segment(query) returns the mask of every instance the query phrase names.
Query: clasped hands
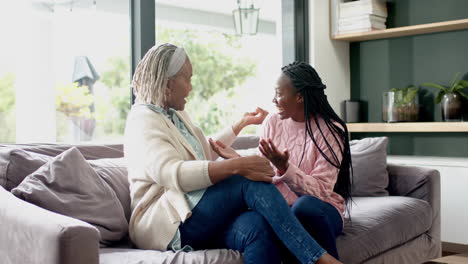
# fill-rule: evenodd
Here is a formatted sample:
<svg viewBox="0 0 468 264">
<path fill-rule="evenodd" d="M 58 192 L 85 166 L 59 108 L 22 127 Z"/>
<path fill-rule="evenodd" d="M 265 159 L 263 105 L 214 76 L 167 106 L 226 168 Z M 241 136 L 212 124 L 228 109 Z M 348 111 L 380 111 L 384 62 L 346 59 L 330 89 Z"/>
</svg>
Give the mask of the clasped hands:
<svg viewBox="0 0 468 264">
<path fill-rule="evenodd" d="M 271 139 L 262 139 L 260 142 L 259 149 L 263 156 L 271 162 L 277 169 L 280 174 L 283 174 L 288 169 L 289 154 L 288 150 L 280 151 L 274 144 Z M 215 142 L 214 140 L 210 138 L 209 142 L 213 150 L 221 157 L 228 159 L 237 158 L 241 156 L 231 147 L 224 144 L 219 140 Z M 242 119 L 238 124 L 243 124 L 243 126 L 254 124 L 261 124 L 264 120 L 268 113 L 268 112 L 258 107 L 255 112 L 251 112 L 245 113 Z"/>
</svg>

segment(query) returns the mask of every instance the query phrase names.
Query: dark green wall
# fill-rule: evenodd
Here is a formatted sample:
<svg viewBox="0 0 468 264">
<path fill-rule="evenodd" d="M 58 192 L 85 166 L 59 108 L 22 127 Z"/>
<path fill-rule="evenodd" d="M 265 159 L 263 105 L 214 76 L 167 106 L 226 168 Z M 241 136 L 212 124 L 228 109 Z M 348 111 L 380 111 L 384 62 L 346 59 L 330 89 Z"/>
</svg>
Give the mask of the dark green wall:
<svg viewBox="0 0 468 264">
<path fill-rule="evenodd" d="M 468 30 L 454 31 L 388 39 L 367 41 L 351 43 L 350 48 L 351 78 L 351 99 L 363 100 L 363 120 L 370 122 L 382 122 L 382 93 L 394 87 L 402 87 L 412 84 L 418 86 L 425 82 L 430 82 L 448 85 L 457 71 L 462 78 L 468 80 Z M 361 138 L 367 136 L 379 136 L 384 135 L 390 138 L 389 154 L 397 155 L 457 156 L 462 157 L 468 156 L 468 133 L 353 133 L 352 138 Z M 468 18 L 468 0 L 394 0 L 387 3 L 389 14 L 387 21 L 387 28 Z M 421 107 L 420 112 L 420 121 L 441 121 L 440 105 L 434 105 L 434 98 L 437 92 L 435 88 L 421 87 L 419 98 Z M 468 121 L 467 114 L 464 121 Z"/>
</svg>

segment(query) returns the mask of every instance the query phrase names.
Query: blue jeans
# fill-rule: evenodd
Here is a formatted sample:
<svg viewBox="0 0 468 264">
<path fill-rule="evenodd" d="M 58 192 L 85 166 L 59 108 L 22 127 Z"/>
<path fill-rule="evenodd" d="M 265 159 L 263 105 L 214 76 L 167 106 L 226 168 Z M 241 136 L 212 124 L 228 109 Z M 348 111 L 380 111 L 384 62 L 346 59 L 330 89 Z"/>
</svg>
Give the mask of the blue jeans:
<svg viewBox="0 0 468 264">
<path fill-rule="evenodd" d="M 181 236 L 182 246 L 188 245 L 195 249 L 220 248 L 227 248 L 234 249 L 244 252 L 244 263 L 280 263 L 278 246 L 275 241 L 280 240 L 301 263 L 314 263 L 326 252 L 307 232 L 291 211 L 285 200 L 275 186 L 267 183 L 250 181 L 240 175 L 235 175 L 223 181 L 208 188 L 202 198 L 192 212 L 192 216 L 179 226 Z"/>
<path fill-rule="evenodd" d="M 342 217 L 336 208 L 330 204 L 323 201 L 313 196 L 305 195 L 295 201 L 291 208 L 292 211 L 308 232 L 328 253 L 337 259 L 339 259 L 338 252 L 336 246 L 336 238 L 342 233 L 343 225 Z M 290 263 L 295 261 L 289 261 Z"/>
</svg>

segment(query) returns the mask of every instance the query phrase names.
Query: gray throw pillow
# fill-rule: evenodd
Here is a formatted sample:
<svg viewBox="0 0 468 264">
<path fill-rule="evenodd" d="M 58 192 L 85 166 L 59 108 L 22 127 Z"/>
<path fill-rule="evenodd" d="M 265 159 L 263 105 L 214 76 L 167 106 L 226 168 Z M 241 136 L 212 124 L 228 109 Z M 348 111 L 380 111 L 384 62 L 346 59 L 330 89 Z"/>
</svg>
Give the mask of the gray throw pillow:
<svg viewBox="0 0 468 264">
<path fill-rule="evenodd" d="M 350 146 L 353 169 L 353 183 L 352 196 L 388 196 L 388 192 L 386 189 L 388 185 L 389 181 L 387 167 L 387 151 L 388 137 L 375 137 L 373 138 L 365 138 L 358 140 L 354 140 L 350 141 Z"/>
<path fill-rule="evenodd" d="M 89 223 L 96 227 L 100 232 L 102 245 L 107 245 L 124 237 L 128 230 L 128 223 L 125 216 L 123 208 L 114 192 L 105 181 L 98 176 L 95 170 L 91 167 L 77 148 L 73 147 L 54 158 L 29 175 L 15 188 L 11 192 L 17 197 L 51 211 L 78 219 Z"/>
<path fill-rule="evenodd" d="M 0 185 L 9 191 L 14 188 L 22 182 L 24 178 L 46 163 L 52 160 L 55 157 L 44 154 L 28 151 L 24 149 L 4 148 L 0 148 Z M 87 160 L 103 180 L 113 189 L 122 205 L 127 219 L 129 221 L 131 212 L 130 205 L 129 186 L 127 169 L 123 158 L 101 158 L 103 159 Z M 35 151 L 43 151 L 40 148 Z M 82 150 L 79 151 L 83 154 Z"/>
<path fill-rule="evenodd" d="M 48 156 L 40 154 L 27 152 L 21 149 L 4 148 L 0 150 L 0 176 L 2 185 L 5 189 L 9 191 L 14 188 L 22 182 L 24 178 L 52 159 L 53 157 Z"/>
<path fill-rule="evenodd" d="M 127 221 L 131 220 L 130 219 L 131 211 L 130 203 L 131 201 L 129 187 L 128 174 L 126 164 L 124 158 L 102 158 L 104 159 L 90 160 L 87 161 L 102 179 L 112 188 L 116 195 L 122 205 Z"/>
</svg>

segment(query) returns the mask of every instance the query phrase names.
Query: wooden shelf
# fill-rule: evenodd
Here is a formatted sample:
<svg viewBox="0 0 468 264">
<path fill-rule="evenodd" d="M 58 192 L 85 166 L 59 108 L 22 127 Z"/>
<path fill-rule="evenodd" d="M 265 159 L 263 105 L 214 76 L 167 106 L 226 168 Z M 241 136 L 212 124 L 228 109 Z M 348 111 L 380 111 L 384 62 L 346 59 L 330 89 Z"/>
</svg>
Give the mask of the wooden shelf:
<svg viewBox="0 0 468 264">
<path fill-rule="evenodd" d="M 333 40 L 339 40 L 352 42 L 361 41 L 380 39 L 393 38 L 407 36 L 426 34 L 439 32 L 443 32 L 459 30 L 468 29 L 468 19 L 462 19 L 458 20 L 448 21 L 433 23 L 425 24 L 402 27 L 385 29 L 381 30 L 375 30 L 367 32 L 349 34 L 341 35 L 337 35 L 332 37 Z"/>
<path fill-rule="evenodd" d="M 399 123 L 347 123 L 347 125 L 349 132 L 468 132 L 468 122 L 403 122 Z"/>
</svg>

